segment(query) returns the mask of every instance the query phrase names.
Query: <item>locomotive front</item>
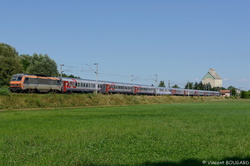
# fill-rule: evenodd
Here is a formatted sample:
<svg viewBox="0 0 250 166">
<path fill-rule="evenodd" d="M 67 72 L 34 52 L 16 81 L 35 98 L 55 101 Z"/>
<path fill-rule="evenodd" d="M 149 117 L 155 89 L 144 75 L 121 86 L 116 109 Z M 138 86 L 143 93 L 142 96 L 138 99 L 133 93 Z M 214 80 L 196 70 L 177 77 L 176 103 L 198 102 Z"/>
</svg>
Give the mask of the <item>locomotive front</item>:
<svg viewBox="0 0 250 166">
<path fill-rule="evenodd" d="M 16 74 L 12 76 L 10 83 L 10 91 L 13 92 L 21 92 L 23 88 L 23 78 L 24 74 Z"/>
</svg>

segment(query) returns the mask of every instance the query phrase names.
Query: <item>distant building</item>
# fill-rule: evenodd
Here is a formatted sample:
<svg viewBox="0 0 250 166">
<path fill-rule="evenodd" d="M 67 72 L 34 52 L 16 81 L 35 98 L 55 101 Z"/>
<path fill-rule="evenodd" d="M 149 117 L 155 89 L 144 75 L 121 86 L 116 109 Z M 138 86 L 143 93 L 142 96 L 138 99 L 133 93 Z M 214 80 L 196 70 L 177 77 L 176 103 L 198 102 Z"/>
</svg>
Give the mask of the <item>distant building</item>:
<svg viewBox="0 0 250 166">
<path fill-rule="evenodd" d="M 240 95 L 241 93 L 241 89 L 235 88 L 236 94 L 236 95 Z"/>
<path fill-rule="evenodd" d="M 231 91 L 229 90 L 220 90 L 221 96 L 228 97 L 230 97 Z"/>
<path fill-rule="evenodd" d="M 203 77 L 202 82 L 204 84 L 208 84 L 209 82 L 212 88 L 217 87 L 222 87 L 222 80 L 220 76 L 216 73 L 215 69 L 211 68 L 210 68 L 207 74 Z"/>
</svg>

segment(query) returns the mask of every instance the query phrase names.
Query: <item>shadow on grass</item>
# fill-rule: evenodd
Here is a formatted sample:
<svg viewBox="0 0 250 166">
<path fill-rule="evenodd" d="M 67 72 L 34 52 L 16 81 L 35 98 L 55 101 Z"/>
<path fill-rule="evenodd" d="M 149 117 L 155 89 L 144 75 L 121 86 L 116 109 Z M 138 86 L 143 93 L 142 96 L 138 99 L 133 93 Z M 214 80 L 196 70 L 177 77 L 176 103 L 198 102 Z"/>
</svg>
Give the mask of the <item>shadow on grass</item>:
<svg viewBox="0 0 250 166">
<path fill-rule="evenodd" d="M 160 162 L 151 162 L 149 161 L 138 165 L 134 164 L 118 164 L 117 166 L 125 166 L 129 165 L 138 166 L 206 166 L 210 165 L 211 166 L 216 165 L 223 166 L 227 165 L 228 166 L 232 165 L 233 166 L 238 165 L 236 166 L 248 165 L 250 166 L 250 157 L 243 158 L 239 157 L 229 157 L 219 160 L 212 160 L 214 159 L 208 160 L 190 159 L 183 160 L 179 162 L 164 161 Z M 86 164 L 85 162 L 84 166 L 116 166 L 116 165 L 113 164 L 109 165 L 96 164 L 90 163 Z M 80 164 L 75 164 L 78 166 L 83 166 L 83 165 L 79 163 Z"/>
<path fill-rule="evenodd" d="M 204 160 L 192 159 L 182 160 L 182 161 L 177 163 L 175 162 L 166 161 L 158 162 L 146 162 L 137 166 L 198 166 L 215 165 L 221 165 L 219 166 L 228 165 L 250 165 L 250 157 L 243 158 L 239 157 L 230 157 L 220 160 Z"/>
</svg>

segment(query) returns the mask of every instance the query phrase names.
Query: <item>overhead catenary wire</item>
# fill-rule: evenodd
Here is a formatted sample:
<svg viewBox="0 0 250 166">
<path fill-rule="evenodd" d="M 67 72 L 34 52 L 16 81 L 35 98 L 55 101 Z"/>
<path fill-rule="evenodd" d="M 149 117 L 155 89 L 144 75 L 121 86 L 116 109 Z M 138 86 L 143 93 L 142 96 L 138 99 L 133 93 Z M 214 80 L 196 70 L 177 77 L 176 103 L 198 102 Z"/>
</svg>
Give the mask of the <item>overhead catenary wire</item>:
<svg viewBox="0 0 250 166">
<path fill-rule="evenodd" d="M 158 86 L 158 79 L 159 79 L 157 74 L 151 75 L 150 74 L 138 76 L 133 73 L 127 74 L 128 75 L 119 73 L 113 71 L 103 70 L 100 68 L 99 70 L 98 68 L 98 74 L 99 76 L 102 80 L 106 80 L 110 79 L 110 81 L 114 81 L 118 82 L 120 81 L 119 79 L 123 80 L 125 82 L 132 82 L 149 84 L 151 85 L 155 84 L 155 86 Z M 75 65 L 67 63 L 61 63 L 64 65 L 63 68 L 63 73 L 72 74 L 76 76 L 81 78 L 94 79 L 93 70 L 89 68 L 86 64 L 84 65 Z M 186 87 L 184 86 L 188 83 L 185 81 L 176 81 L 171 79 L 171 80 L 169 83 L 170 86 L 177 85 L 180 87 Z M 131 78 L 131 75 L 133 75 L 133 78 Z M 169 80 L 165 81 L 168 82 L 168 81 Z"/>
</svg>

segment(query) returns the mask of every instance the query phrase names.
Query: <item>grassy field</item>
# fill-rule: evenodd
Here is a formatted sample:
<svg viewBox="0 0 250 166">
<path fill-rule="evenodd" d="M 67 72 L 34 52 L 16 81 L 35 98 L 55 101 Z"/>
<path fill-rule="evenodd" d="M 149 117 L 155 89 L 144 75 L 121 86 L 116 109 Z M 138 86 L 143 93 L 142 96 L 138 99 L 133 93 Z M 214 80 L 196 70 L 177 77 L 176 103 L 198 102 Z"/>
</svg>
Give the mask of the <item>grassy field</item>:
<svg viewBox="0 0 250 166">
<path fill-rule="evenodd" d="M 167 104 L 151 105 L 121 106 L 106 107 L 63 109 L 4 111 L 0 112 L 0 165 L 91 165 L 101 165 L 105 166 L 116 165 L 137 165 L 141 166 L 146 165 L 213 165 L 209 162 L 243 161 L 250 161 L 250 124 L 250 100 L 233 100 L 229 102 L 219 101 L 196 103 Z"/>
</svg>

